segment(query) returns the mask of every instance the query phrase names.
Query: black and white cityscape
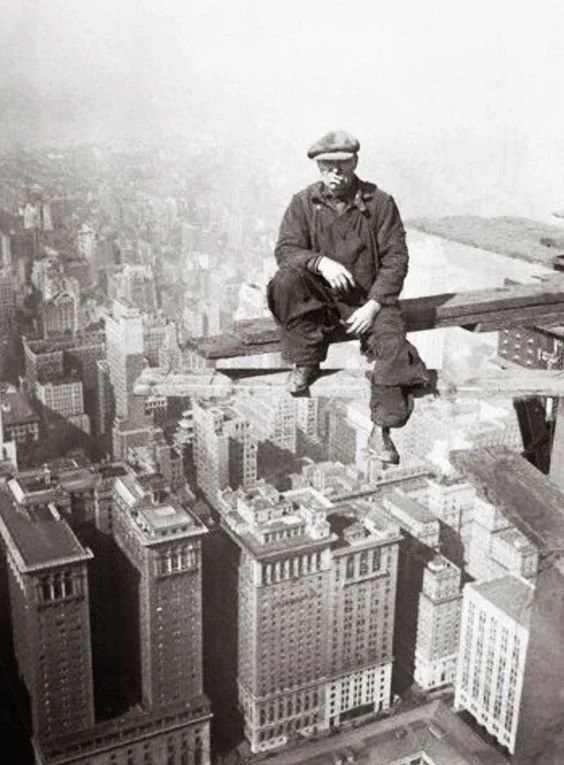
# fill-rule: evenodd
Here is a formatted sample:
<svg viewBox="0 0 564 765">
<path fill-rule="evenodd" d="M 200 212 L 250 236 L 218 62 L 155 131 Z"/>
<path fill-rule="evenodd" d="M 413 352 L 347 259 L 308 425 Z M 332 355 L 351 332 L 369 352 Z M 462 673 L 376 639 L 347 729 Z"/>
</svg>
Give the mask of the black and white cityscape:
<svg viewBox="0 0 564 765">
<path fill-rule="evenodd" d="M 420 8 L 409 22 L 398 9 L 386 11 L 372 31 L 352 19 L 356 43 L 341 28 L 340 10 L 317 2 L 302 12 L 257 4 L 204 3 L 85 8 L 54 0 L 51 8 L 8 10 L 5 79 L 0 84 L 0 332 L 0 760 L 7 765 L 398 765 L 553 765 L 564 762 L 564 425 L 561 413 L 564 362 L 564 193 L 554 157 L 563 153 L 552 122 L 537 128 L 528 108 L 545 115 L 558 97 L 551 84 L 560 49 L 554 23 L 487 11 L 474 8 L 464 45 L 454 51 L 452 12 L 440 1 L 445 27 L 432 30 Z M 410 263 L 402 294 L 417 325 L 408 337 L 440 384 L 419 399 L 407 424 L 393 431 L 400 464 L 385 464 L 370 452 L 369 364 L 354 340 L 334 342 L 309 396 L 291 397 L 267 297 L 280 221 L 292 195 L 317 178 L 306 148 L 319 134 L 342 125 L 353 127 L 361 139 L 358 174 L 393 192 L 405 226 Z M 378 74 L 382 96 L 369 105 L 371 53 L 360 44 L 379 39 L 378 64 L 402 43 L 412 47 L 411 64 Z M 451 116 L 465 98 L 439 76 L 449 61 L 466 87 L 473 115 Z M 513 68 L 533 30 L 543 35 L 545 59 L 532 46 L 528 76 Z M 513 30 L 502 56 L 494 31 Z M 419 113 L 407 124 L 404 88 Z M 488 66 L 476 73 L 473 51 L 481 51 Z M 424 298 L 442 296 L 432 317 Z M 428 76 L 430 107 L 418 87 Z M 326 52 L 325 75 L 312 64 Z"/>
</svg>

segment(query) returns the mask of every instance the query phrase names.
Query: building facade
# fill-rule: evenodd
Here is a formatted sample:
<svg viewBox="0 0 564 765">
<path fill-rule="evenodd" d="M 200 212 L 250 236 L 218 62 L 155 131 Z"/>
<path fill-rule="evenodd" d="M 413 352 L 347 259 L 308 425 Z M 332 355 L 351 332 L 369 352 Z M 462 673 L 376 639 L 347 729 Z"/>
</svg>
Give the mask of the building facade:
<svg viewBox="0 0 564 765">
<path fill-rule="evenodd" d="M 423 576 L 423 584 L 419 599 L 414 679 L 417 684 L 425 690 L 429 690 L 454 683 L 458 653 L 461 607 L 461 571 L 443 556 L 439 555 L 427 563 Z"/>
<path fill-rule="evenodd" d="M 201 542 L 207 529 L 174 496 L 163 491 L 160 481 L 138 479 L 124 466 L 107 464 L 91 469 L 34 470 L 13 479 L 0 492 L 0 533 L 10 570 L 10 603 L 18 667 L 30 701 L 36 765 L 210 765 L 210 705 L 203 693 L 202 642 Z M 119 688 L 126 693 L 127 704 L 114 713 L 96 703 L 115 679 L 116 668 L 119 672 Z M 100 644 L 114 672 L 93 679 L 93 644 Z M 91 541 L 95 553 L 91 552 L 78 537 Z"/>
<path fill-rule="evenodd" d="M 217 505 L 218 492 L 229 487 L 247 486 L 257 479 L 257 443 L 249 422 L 235 406 L 201 399 L 195 400 L 193 406 L 194 454 L 197 484 L 213 507 Z"/>
<path fill-rule="evenodd" d="M 336 727 L 349 719 L 374 714 L 390 706 L 394 611 L 399 529 L 382 514 L 365 504 L 361 509 L 352 503 L 336 508 L 314 488 L 298 489 L 280 495 L 274 487 L 259 482 L 245 490 L 223 492 L 219 509 L 222 527 L 231 544 L 225 565 L 233 581 L 226 583 L 225 592 L 237 593 L 237 646 L 237 702 L 243 715 L 245 734 L 253 752 L 268 751 L 298 738 Z"/>
<path fill-rule="evenodd" d="M 519 720 L 519 715 L 528 644 L 530 615 L 535 588 L 525 580 L 510 575 L 488 582 L 467 584 L 464 588 L 458 666 L 455 687 L 455 708 L 466 710 L 501 744 L 514 754 Z"/>
</svg>

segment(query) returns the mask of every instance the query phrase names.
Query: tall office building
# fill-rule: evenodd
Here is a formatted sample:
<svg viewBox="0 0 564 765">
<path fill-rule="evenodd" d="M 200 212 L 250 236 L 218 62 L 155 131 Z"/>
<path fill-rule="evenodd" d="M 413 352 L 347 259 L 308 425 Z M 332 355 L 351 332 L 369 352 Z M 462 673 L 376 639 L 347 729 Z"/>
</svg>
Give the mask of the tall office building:
<svg viewBox="0 0 564 765">
<path fill-rule="evenodd" d="M 382 498 L 382 504 L 384 508 L 400 526 L 402 533 L 402 539 L 399 550 L 396 619 L 394 633 L 394 669 L 393 686 L 395 692 L 402 693 L 413 683 L 416 664 L 416 652 L 418 636 L 420 596 L 423 590 L 424 575 L 428 564 L 440 550 L 440 525 L 438 519 L 420 503 L 403 492 L 397 489 L 385 494 Z"/>
<path fill-rule="evenodd" d="M 8 269 L 0 269 L 0 331 L 2 339 L 7 339 L 11 334 L 15 326 L 16 296 L 16 288 L 15 279 L 12 274 Z"/>
<path fill-rule="evenodd" d="M 460 649 L 455 688 L 455 708 L 467 710 L 487 731 L 512 753 L 514 753 L 519 720 L 529 633 L 529 627 L 535 587 L 525 580 L 509 575 L 487 582 L 467 584 L 464 589 L 460 641 Z"/>
<path fill-rule="evenodd" d="M 224 491 L 219 509 L 224 537 L 221 577 L 225 579 L 217 591 L 219 624 L 215 624 L 224 641 L 219 650 L 234 654 L 231 669 L 236 679 L 234 687 L 228 674 L 218 682 L 217 693 L 231 686 L 244 719 L 245 734 L 254 753 L 276 748 L 300 736 L 307 736 L 338 725 L 345 721 L 389 707 L 392 659 L 392 644 L 399 527 L 375 509 L 352 502 L 337 509 L 315 489 L 299 489 L 281 494 L 273 487 L 259 481 L 253 488 Z M 229 635 L 237 644 L 230 646 Z"/>
<path fill-rule="evenodd" d="M 331 564 L 329 674 L 325 688 L 325 724 L 334 727 L 348 720 L 390 708 L 394 651 L 393 641 L 394 633 L 399 544 L 401 537 L 399 525 L 386 514 L 362 500 L 350 500 L 338 505 L 328 516 L 331 532 L 335 539 L 331 546 Z"/>
<path fill-rule="evenodd" d="M 112 432 L 112 450 L 115 457 L 126 458 L 128 448 L 147 444 L 151 426 L 150 417 L 146 415 L 144 398 L 133 396 L 134 383 L 146 365 L 144 354 L 143 320 L 139 311 L 116 301 L 113 305 L 113 315 L 107 316 L 105 320 L 106 350 L 115 416 Z"/>
<path fill-rule="evenodd" d="M 139 674 L 141 697 L 144 704 L 153 708 L 185 703 L 202 694 L 201 541 L 206 529 L 194 516 L 169 497 L 162 501 L 158 492 L 149 492 L 131 475 L 116 478 L 113 495 L 113 536 L 137 574 L 123 587 L 138 609 L 134 644 L 139 652 L 137 670 Z"/>
<path fill-rule="evenodd" d="M 247 486 L 257 479 L 257 443 L 248 420 L 239 412 L 238 407 L 212 400 L 195 400 L 193 405 L 194 453 L 197 483 L 210 503 L 215 507 L 218 501 L 218 492 L 229 487 Z"/>
<path fill-rule="evenodd" d="M 7 490 L 0 491 L 0 530 L 7 555 L 14 644 L 20 674 L 29 694 L 33 732 L 36 744 L 51 737 L 74 733 L 94 724 L 94 715 L 87 566 L 92 554 L 81 545 L 49 497 L 49 476 L 36 478 L 36 489 L 46 489 L 38 504 L 18 504 Z"/>
<path fill-rule="evenodd" d="M 10 567 L 10 601 L 18 667 L 30 701 L 36 765 L 209 765 L 209 703 L 203 694 L 202 656 L 201 540 L 207 529 L 154 479 L 136 479 L 128 468 L 116 463 L 89 469 L 34 470 L 13 479 L 0 492 L 0 534 Z M 91 641 L 98 655 L 93 682 Z"/>
<path fill-rule="evenodd" d="M 428 690 L 454 683 L 458 650 L 462 594 L 461 589 L 461 571 L 443 556 L 437 555 L 426 565 L 423 575 L 423 584 L 419 599 L 414 678 L 421 688 Z"/>
</svg>

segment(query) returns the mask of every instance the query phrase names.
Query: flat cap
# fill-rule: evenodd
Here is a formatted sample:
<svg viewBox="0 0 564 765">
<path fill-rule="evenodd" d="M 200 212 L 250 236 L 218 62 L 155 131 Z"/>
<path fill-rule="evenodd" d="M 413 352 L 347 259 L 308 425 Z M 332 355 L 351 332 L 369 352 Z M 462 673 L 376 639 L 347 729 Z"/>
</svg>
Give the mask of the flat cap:
<svg viewBox="0 0 564 765">
<path fill-rule="evenodd" d="M 329 132 L 313 144 L 309 149 L 307 154 L 310 159 L 321 160 L 344 160 L 353 158 L 358 153 L 360 146 L 358 139 L 348 132 L 341 130 Z"/>
</svg>

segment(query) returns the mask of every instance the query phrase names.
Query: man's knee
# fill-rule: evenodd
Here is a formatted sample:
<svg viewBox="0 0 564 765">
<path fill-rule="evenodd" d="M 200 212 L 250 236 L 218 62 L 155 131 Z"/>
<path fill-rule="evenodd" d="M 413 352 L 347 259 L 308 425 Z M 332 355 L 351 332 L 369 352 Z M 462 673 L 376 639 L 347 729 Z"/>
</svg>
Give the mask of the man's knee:
<svg viewBox="0 0 564 765">
<path fill-rule="evenodd" d="M 411 416 L 413 409 L 413 397 L 410 395 L 409 390 L 401 386 L 389 386 L 372 384 L 370 407 L 371 411 L 371 418 L 374 423 L 382 427 L 390 427 L 399 428 L 404 426 Z"/>
<path fill-rule="evenodd" d="M 306 269 L 298 266 L 283 266 L 276 271 L 269 284 L 269 288 L 275 292 L 281 291 L 286 292 L 293 291 L 298 287 L 303 287 L 306 279 Z"/>
<path fill-rule="evenodd" d="M 399 306 L 393 305 L 389 306 L 382 306 L 373 323 L 371 333 L 375 338 L 384 337 L 398 337 L 404 339 L 406 332 L 405 323 Z"/>
</svg>

